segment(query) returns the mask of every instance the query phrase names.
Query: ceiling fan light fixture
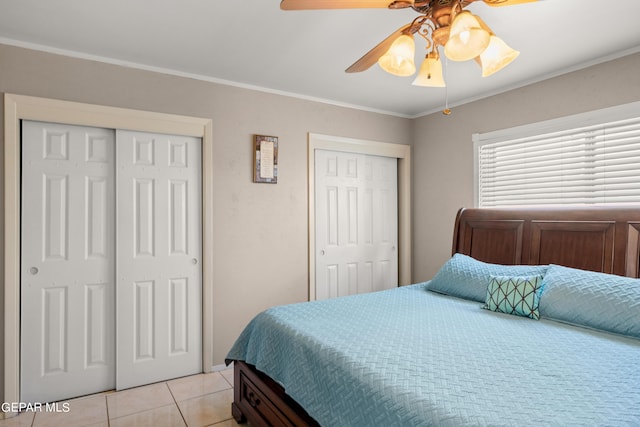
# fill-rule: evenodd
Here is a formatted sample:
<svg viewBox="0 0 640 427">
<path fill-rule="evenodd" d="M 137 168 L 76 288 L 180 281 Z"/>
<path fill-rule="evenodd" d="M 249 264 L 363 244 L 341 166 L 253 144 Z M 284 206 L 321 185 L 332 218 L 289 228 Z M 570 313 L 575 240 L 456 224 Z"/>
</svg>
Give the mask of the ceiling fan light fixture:
<svg viewBox="0 0 640 427">
<path fill-rule="evenodd" d="M 439 58 L 439 54 L 435 48 L 426 57 L 421 66 L 417 76 L 411 85 L 427 87 L 445 87 L 446 85 L 443 76 L 443 69 L 442 64 Z"/>
<path fill-rule="evenodd" d="M 415 51 L 415 43 L 413 37 L 406 34 L 402 34 L 394 41 L 387 52 L 379 58 L 378 63 L 382 69 L 391 74 L 398 76 L 409 76 L 414 74 L 416 70 L 414 61 Z"/>
<path fill-rule="evenodd" d="M 490 44 L 481 55 L 476 58 L 482 69 L 482 76 L 485 77 L 489 76 L 501 70 L 517 58 L 520 52 L 507 45 L 503 40 L 493 34 L 490 38 Z"/>
<path fill-rule="evenodd" d="M 456 15 L 451 25 L 449 39 L 445 45 L 445 55 L 450 59 L 454 61 L 465 61 L 473 59 L 478 56 L 488 47 L 490 40 L 490 34 L 487 30 L 483 28 L 474 15 L 467 11 L 463 11 Z"/>
</svg>

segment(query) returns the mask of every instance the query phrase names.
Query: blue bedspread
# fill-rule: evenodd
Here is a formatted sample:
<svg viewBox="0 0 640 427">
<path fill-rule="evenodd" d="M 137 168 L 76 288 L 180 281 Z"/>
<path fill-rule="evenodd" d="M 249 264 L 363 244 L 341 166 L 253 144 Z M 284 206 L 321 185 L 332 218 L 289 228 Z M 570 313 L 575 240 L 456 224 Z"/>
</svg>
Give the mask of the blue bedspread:
<svg viewBox="0 0 640 427">
<path fill-rule="evenodd" d="M 299 403 L 323 426 L 349 427 L 362 426 L 521 426 L 542 425 L 565 426 L 640 426 L 640 340 L 603 333 L 547 320 L 540 321 L 482 310 L 480 303 L 439 295 L 424 289 L 424 283 L 381 292 L 277 307 L 265 311 L 252 320 L 229 352 L 226 360 L 244 360 L 282 384 L 289 395 Z"/>
</svg>

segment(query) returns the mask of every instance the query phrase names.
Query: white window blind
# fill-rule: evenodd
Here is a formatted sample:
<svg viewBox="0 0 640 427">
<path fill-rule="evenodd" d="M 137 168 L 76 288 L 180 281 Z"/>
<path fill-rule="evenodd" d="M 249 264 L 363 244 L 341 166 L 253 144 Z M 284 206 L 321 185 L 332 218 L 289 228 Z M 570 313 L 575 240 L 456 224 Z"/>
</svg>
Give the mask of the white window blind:
<svg viewBox="0 0 640 427">
<path fill-rule="evenodd" d="M 478 207 L 495 207 L 525 205 L 583 205 L 640 203 L 640 102 L 619 107 L 491 133 L 474 135 L 476 167 L 476 198 Z"/>
</svg>

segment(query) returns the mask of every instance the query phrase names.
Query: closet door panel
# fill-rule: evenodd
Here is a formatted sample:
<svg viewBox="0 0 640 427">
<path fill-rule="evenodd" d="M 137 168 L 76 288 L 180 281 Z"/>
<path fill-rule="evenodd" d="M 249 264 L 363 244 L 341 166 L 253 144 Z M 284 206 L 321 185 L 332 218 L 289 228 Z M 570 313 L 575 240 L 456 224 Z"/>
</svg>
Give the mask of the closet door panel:
<svg viewBox="0 0 640 427">
<path fill-rule="evenodd" d="M 25 402 L 48 402 L 110 389 L 115 386 L 114 249 L 115 222 L 112 211 L 115 201 L 114 184 L 115 132 L 111 130 L 40 122 L 24 121 L 22 127 L 21 280 L 21 400 Z"/>
<path fill-rule="evenodd" d="M 196 138 L 118 130 L 117 134 L 118 156 L 117 179 L 118 203 L 117 224 L 119 239 L 117 244 L 118 262 L 117 297 L 117 333 L 119 338 L 117 356 L 117 388 L 121 389 L 181 376 L 202 372 L 201 349 L 201 192 L 201 140 Z"/>
</svg>

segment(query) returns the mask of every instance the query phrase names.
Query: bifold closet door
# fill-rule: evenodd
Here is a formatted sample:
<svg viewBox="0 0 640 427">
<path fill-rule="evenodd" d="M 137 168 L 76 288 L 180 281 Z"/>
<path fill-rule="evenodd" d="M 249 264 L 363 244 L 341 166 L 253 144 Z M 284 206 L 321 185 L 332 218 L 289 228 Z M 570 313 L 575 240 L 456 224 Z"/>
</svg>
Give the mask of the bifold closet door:
<svg viewBox="0 0 640 427">
<path fill-rule="evenodd" d="M 116 306 L 117 338 L 117 388 L 121 389 L 171 378 L 202 372 L 201 337 L 201 140 L 197 138 L 117 130 L 117 236 L 124 236 L 117 241 L 117 295 Z"/>
<path fill-rule="evenodd" d="M 115 284 L 114 254 L 115 248 L 114 189 L 115 134 L 113 130 L 25 121 L 22 125 L 21 290 L 21 402 L 47 402 L 112 389 L 115 385 L 115 329 L 114 306 Z"/>
<path fill-rule="evenodd" d="M 316 300 L 388 289 L 398 286 L 398 225 L 397 158 L 324 150 L 315 150 L 315 214 Z"/>
</svg>

